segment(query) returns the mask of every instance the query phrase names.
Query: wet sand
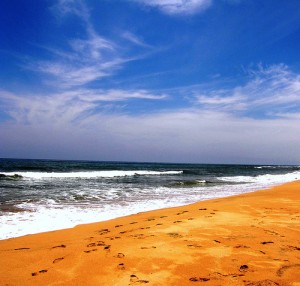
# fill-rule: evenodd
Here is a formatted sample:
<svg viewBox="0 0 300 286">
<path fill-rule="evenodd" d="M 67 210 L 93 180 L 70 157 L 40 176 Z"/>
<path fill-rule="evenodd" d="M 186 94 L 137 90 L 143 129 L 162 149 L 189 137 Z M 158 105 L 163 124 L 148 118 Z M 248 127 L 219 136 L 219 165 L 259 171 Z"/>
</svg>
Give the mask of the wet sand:
<svg viewBox="0 0 300 286">
<path fill-rule="evenodd" d="M 200 202 L 192 205 L 147 212 L 98 223 L 83 225 L 70 229 L 32 235 L 0 241 L 0 285 L 23 285 L 99 285 L 103 286 L 122 285 L 245 285 L 251 286 L 300 285 L 300 180 L 270 189 L 226 198 Z"/>
</svg>

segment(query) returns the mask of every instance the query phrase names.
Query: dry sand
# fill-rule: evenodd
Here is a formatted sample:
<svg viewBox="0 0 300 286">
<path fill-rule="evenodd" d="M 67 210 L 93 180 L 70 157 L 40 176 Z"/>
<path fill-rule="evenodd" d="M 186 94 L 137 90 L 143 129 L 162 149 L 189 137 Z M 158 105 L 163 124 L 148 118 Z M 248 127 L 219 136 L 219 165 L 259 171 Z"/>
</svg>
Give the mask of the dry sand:
<svg viewBox="0 0 300 286">
<path fill-rule="evenodd" d="M 186 206 L 148 212 L 103 222 L 78 226 L 72 229 L 45 233 L 0 241 L 0 285 L 31 285 L 102 285 L 150 285 L 246 285 L 251 286 L 300 285 L 300 215 L 299 211 L 300 181 L 270 189 L 232 197 L 201 202 Z"/>
</svg>

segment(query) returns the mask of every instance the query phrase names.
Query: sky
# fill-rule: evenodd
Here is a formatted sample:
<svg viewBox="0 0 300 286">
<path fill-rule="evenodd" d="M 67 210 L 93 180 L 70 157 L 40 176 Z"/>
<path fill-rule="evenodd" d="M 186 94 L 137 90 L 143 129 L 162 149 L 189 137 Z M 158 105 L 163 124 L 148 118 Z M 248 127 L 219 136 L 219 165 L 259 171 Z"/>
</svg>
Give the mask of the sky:
<svg viewBox="0 0 300 286">
<path fill-rule="evenodd" d="M 294 0 L 69 0 L 0 0 L 0 158 L 76 159 L 81 160 L 197 163 L 272 164 L 300 164 L 300 0 Z"/>
</svg>

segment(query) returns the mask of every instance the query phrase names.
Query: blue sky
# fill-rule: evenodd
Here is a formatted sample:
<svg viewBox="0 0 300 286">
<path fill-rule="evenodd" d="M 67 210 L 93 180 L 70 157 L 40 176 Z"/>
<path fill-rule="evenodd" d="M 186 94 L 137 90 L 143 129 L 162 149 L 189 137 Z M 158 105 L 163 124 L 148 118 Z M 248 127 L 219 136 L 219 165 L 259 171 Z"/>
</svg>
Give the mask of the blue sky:
<svg viewBox="0 0 300 286">
<path fill-rule="evenodd" d="M 300 2 L 296 0 L 283 1 L 275 0 L 108 0 L 1 0 L 0 8 L 0 157 L 139 161 L 218 163 L 300 164 Z"/>
</svg>

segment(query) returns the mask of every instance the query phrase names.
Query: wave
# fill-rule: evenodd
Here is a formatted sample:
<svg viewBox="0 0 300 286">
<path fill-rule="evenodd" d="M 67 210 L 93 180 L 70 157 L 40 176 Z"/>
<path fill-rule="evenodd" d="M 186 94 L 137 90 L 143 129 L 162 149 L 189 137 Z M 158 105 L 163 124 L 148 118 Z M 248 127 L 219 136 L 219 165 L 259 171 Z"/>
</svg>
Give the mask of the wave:
<svg viewBox="0 0 300 286">
<path fill-rule="evenodd" d="M 0 176 L 0 180 L 18 180 L 23 178 L 21 175 L 17 174 L 13 173 L 15 174 L 8 174 L 10 175 L 4 174 L 1 173 Z"/>
<path fill-rule="evenodd" d="M 289 171 L 294 170 L 299 170 L 299 166 L 291 165 L 263 165 L 261 166 L 254 166 L 254 169 L 259 169 L 280 170 L 285 170 Z"/>
<path fill-rule="evenodd" d="M 210 184 L 214 183 L 209 181 L 203 180 L 189 180 L 185 181 L 178 181 L 173 183 L 168 186 L 171 187 L 192 187 L 201 186 L 209 184 Z"/>
<path fill-rule="evenodd" d="M 293 181 L 298 180 L 300 180 L 300 171 L 289 172 L 291 173 L 281 174 L 267 174 L 255 176 L 241 176 L 223 177 L 219 177 L 218 180 L 225 181 L 225 182 L 244 183 L 249 183 L 270 184 L 279 184 Z"/>
<path fill-rule="evenodd" d="M 13 178 L 36 179 L 59 178 L 80 178 L 84 179 L 95 178 L 105 178 L 122 177 L 131 176 L 164 175 L 171 175 L 182 174 L 182 171 L 155 171 L 135 170 L 131 171 L 113 170 L 109 170 L 105 171 L 100 171 L 78 172 L 26 172 L 8 173 L 0 174 L 5 178 Z"/>
</svg>

